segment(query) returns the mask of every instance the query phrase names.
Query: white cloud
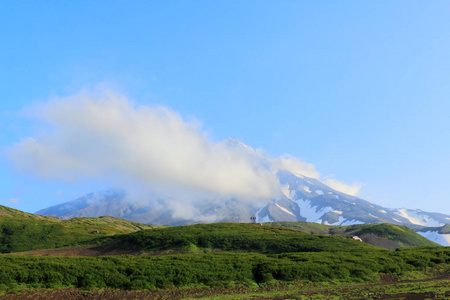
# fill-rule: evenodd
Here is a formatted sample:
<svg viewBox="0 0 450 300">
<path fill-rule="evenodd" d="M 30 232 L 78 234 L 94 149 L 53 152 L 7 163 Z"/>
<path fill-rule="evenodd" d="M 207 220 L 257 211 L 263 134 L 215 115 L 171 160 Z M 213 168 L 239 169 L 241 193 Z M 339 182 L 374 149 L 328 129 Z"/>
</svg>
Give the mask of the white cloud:
<svg viewBox="0 0 450 300">
<path fill-rule="evenodd" d="M 352 185 L 348 185 L 344 183 L 332 178 L 329 178 L 322 181 L 322 182 L 332 188 L 338 191 L 349 195 L 356 196 L 359 192 L 362 186 L 360 183 L 353 183 Z"/>
<path fill-rule="evenodd" d="M 211 203 L 235 197 L 242 201 L 264 203 L 279 196 L 280 188 L 276 173 L 280 168 L 289 171 L 296 175 L 302 175 L 320 180 L 320 175 L 313 165 L 287 154 L 274 158 L 270 157 L 261 150 L 252 148 L 234 140 L 215 142 L 204 132 L 197 121 L 186 121 L 177 113 L 165 107 L 153 107 L 136 105 L 126 97 L 109 92 L 105 92 L 93 94 L 84 92 L 72 97 L 54 99 L 46 103 L 35 106 L 32 110 L 39 120 L 43 121 L 41 133 L 15 144 L 10 150 L 10 156 L 18 168 L 27 172 L 31 171 L 41 177 L 75 181 L 79 179 L 103 179 L 118 187 L 123 188 L 139 202 L 149 198 L 154 198 L 154 206 L 163 206 L 171 210 L 175 216 L 189 215 L 198 217 L 196 207 L 206 200 Z M 355 195 L 361 187 L 358 183 L 350 186 L 333 179 L 326 179 L 324 183 L 335 189 L 348 194 Z"/>
<path fill-rule="evenodd" d="M 43 105 L 36 107 L 38 117 L 51 125 L 51 129 L 37 137 L 27 139 L 13 146 L 10 153 L 17 166 L 25 170 L 30 170 L 43 177 L 73 180 L 78 178 L 103 177 L 130 182 L 134 181 L 168 189 L 185 188 L 224 195 L 257 198 L 273 198 L 277 192 L 277 182 L 274 174 L 260 163 L 258 156 L 224 143 L 213 143 L 195 122 L 187 122 L 178 114 L 164 107 L 135 106 L 125 97 L 106 92 L 100 96 L 84 93 L 69 98 L 55 99 Z"/>
<path fill-rule="evenodd" d="M 276 159 L 271 159 L 271 163 L 274 168 L 278 170 L 278 169 L 282 169 L 290 172 L 296 175 L 301 175 L 317 179 L 320 177 L 320 173 L 316 170 L 314 165 L 312 164 L 301 161 L 300 159 L 289 154 L 286 154 L 281 156 Z"/>
<path fill-rule="evenodd" d="M 9 200 L 9 204 L 13 206 L 18 205 L 21 203 L 20 199 L 18 198 L 13 198 Z"/>
</svg>

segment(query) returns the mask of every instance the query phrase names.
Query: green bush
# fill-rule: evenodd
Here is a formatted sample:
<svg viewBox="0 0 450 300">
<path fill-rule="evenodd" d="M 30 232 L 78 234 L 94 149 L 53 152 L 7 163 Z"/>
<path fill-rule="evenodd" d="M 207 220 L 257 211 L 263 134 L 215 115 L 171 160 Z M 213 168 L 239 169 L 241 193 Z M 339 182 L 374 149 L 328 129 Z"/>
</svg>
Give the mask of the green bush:
<svg viewBox="0 0 450 300">
<path fill-rule="evenodd" d="M 160 256 L 135 257 L 131 256 L 107 257 L 49 257 L 4 255 L 0 256 L 0 279 L 3 289 L 21 285 L 29 287 L 76 287 L 88 289 L 106 287 L 129 290 L 195 286 L 224 287 L 236 284 L 251 285 L 251 283 L 262 284 L 284 281 L 363 281 L 376 279 L 380 273 L 393 274 L 401 274 L 411 271 L 418 271 L 435 266 L 437 261 L 447 261 L 450 257 L 450 248 L 438 247 L 434 248 L 409 248 L 398 251 L 378 250 L 349 252 L 343 251 L 302 252 L 277 254 L 239 253 L 222 252 L 218 253 L 200 253 Z"/>
</svg>

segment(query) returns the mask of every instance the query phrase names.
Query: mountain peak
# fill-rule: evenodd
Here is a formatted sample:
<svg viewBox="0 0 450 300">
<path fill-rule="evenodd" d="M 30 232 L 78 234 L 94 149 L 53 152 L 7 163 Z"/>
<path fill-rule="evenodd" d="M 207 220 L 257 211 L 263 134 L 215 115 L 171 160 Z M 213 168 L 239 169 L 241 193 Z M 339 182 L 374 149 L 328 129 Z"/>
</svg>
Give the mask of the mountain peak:
<svg viewBox="0 0 450 300">
<path fill-rule="evenodd" d="M 230 136 L 227 140 L 227 145 L 234 147 L 243 149 L 253 151 L 255 150 L 251 147 L 243 143 L 236 139 L 230 138 Z"/>
<path fill-rule="evenodd" d="M 106 215 L 122 218 L 136 222 L 163 225 L 180 225 L 197 223 L 226 222 L 250 222 L 250 218 L 256 218 L 256 222 L 296 222 L 303 221 L 328 225 L 348 225 L 370 223 L 390 223 L 398 225 L 417 226 L 417 225 L 438 227 L 450 222 L 450 216 L 441 214 L 409 209 L 389 209 L 356 197 L 339 192 L 316 179 L 304 176 L 297 176 L 286 170 L 281 170 L 277 173 L 280 183 L 280 193 L 278 198 L 262 202 L 250 202 L 243 199 L 234 198 L 224 202 L 210 201 L 206 199 L 194 205 L 195 214 L 187 215 L 174 214 L 173 208 L 168 205 L 156 207 L 144 206 L 125 200 L 125 194 L 110 190 L 103 192 L 90 194 L 72 201 L 39 211 L 38 214 L 69 219 L 75 217 L 94 217 Z M 247 149 L 246 145 L 229 138 L 229 142 L 237 147 Z M 149 199 L 148 203 L 152 203 L 154 199 Z"/>
</svg>

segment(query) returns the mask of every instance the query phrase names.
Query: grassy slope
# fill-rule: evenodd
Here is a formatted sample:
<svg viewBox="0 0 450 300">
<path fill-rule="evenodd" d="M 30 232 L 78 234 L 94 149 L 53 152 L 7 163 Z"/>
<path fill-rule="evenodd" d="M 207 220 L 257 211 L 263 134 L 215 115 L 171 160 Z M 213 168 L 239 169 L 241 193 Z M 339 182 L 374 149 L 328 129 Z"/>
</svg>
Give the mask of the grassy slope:
<svg viewBox="0 0 450 300">
<path fill-rule="evenodd" d="M 274 226 L 278 226 L 312 234 L 317 234 L 339 236 L 348 237 L 357 236 L 367 243 L 386 248 L 393 249 L 401 247 L 420 246 L 437 246 L 439 245 L 423 237 L 405 226 L 401 226 L 392 224 L 364 224 L 345 226 L 332 226 L 313 223 L 299 222 L 274 222 L 272 223 L 266 223 Z"/>
<path fill-rule="evenodd" d="M 389 224 L 369 224 L 345 226 L 328 226 L 314 223 L 296 222 L 286 222 L 282 223 L 267 223 L 263 226 L 244 224 L 223 223 L 219 224 L 204 224 L 166 228 L 155 231 L 142 231 L 119 239 L 119 247 L 133 247 L 138 251 L 163 251 L 176 249 L 203 248 L 211 248 L 229 251 L 250 251 L 264 253 L 308 251 L 322 251 L 329 248 L 346 249 L 363 246 L 356 242 L 320 235 L 328 235 L 346 237 L 358 236 L 370 244 L 392 249 L 405 246 L 435 246 L 438 245 L 424 238 L 406 227 Z M 30 214 L 6 207 L 0 205 L 0 252 L 5 253 L 73 246 L 78 244 L 95 243 L 112 235 L 132 233 L 144 229 L 150 229 L 154 226 L 135 223 L 117 218 L 111 217 L 89 218 L 76 218 L 67 220 Z"/>
<path fill-rule="evenodd" d="M 0 218 L 7 217 L 12 217 L 16 218 L 21 219 L 47 220 L 60 221 L 60 219 L 53 217 L 42 216 L 28 213 L 18 210 L 4 206 L 0 205 Z"/>
<path fill-rule="evenodd" d="M 57 218 L 34 215 L 6 207 L 0 205 L 0 253 L 5 253 L 63 247 L 75 245 L 82 243 L 92 243 L 106 237 L 118 234 L 124 234 L 137 231 L 143 229 L 150 229 L 155 226 L 136 223 L 113 217 L 87 218 L 76 218 L 68 220 L 61 220 Z"/>
<path fill-rule="evenodd" d="M 144 230 L 119 237 L 121 248 L 134 247 L 143 251 L 162 251 L 182 249 L 217 249 L 225 251 L 240 251 L 264 253 L 305 252 L 336 251 L 370 250 L 377 247 L 346 238 L 318 235 L 314 235 L 285 228 L 272 226 L 261 226 L 253 224 L 225 223 L 217 223 L 215 224 L 202 224 L 164 228 L 153 230 Z"/>
<path fill-rule="evenodd" d="M 441 234 L 449 234 L 450 232 L 450 224 L 447 224 L 443 226 L 440 231 Z"/>
</svg>

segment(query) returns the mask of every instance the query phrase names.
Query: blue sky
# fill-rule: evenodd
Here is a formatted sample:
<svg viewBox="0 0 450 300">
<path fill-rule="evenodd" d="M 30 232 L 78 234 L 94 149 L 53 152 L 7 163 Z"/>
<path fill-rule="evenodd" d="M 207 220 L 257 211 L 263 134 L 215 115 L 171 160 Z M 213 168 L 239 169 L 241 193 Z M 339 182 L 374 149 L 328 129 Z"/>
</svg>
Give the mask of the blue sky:
<svg viewBox="0 0 450 300">
<path fill-rule="evenodd" d="M 450 214 L 450 203 L 447 199 L 450 163 L 450 37 L 450 3 L 445 1 L 134 1 L 21 1 L 0 3 L 0 204 L 31 212 L 110 186 L 111 182 L 100 176 L 67 181 L 60 176 L 46 177 L 25 168 L 19 170 L 8 154 L 13 146 L 29 137 L 38 137 L 50 129 L 43 122 L 30 117 L 37 107 L 55 97 L 64 98 L 79 94 L 83 90 L 106 88 L 130 99 L 138 106 L 152 107 L 163 106 L 187 120 L 195 119 L 214 144 L 231 137 L 276 157 L 287 153 L 313 165 L 323 179 L 333 178 L 350 185 L 361 184 L 358 196 L 386 207 L 416 208 Z"/>
</svg>

